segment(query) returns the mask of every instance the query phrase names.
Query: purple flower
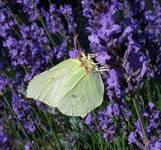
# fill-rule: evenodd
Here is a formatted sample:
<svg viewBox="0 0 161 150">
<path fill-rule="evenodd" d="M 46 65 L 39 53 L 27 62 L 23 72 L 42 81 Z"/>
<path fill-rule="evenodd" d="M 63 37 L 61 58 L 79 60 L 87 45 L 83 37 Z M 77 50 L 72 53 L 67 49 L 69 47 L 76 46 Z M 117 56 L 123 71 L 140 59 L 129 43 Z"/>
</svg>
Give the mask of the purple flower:
<svg viewBox="0 0 161 150">
<path fill-rule="evenodd" d="M 138 146 L 140 148 L 145 149 L 145 147 L 147 147 L 151 150 L 155 149 L 157 150 L 161 149 L 161 141 L 160 137 L 156 138 L 157 136 L 161 134 L 161 128 L 160 124 L 161 124 L 160 114 L 159 109 L 158 111 L 156 107 L 153 103 L 149 103 L 149 107 L 143 111 L 143 115 L 145 118 L 147 122 L 147 127 L 146 125 L 145 130 L 148 136 L 149 140 L 150 141 L 145 141 L 145 138 L 139 121 L 137 120 L 135 123 L 135 131 L 131 132 L 128 138 L 129 144 L 134 144 Z"/>
<path fill-rule="evenodd" d="M 62 13 L 64 15 L 66 20 L 67 20 L 68 26 L 68 32 L 70 33 L 74 33 L 75 32 L 76 24 L 73 17 L 72 8 L 70 5 L 63 5 L 65 6 L 61 6 L 59 11 L 61 15 Z"/>
<path fill-rule="evenodd" d="M 113 14 L 115 13 L 111 12 L 116 10 L 114 8 L 112 11 L 112 7 L 110 11 L 109 9 L 109 12 L 105 14 L 101 14 L 99 23 L 100 23 L 101 26 L 98 32 L 98 36 L 103 39 L 110 38 L 114 33 L 118 33 L 121 32 L 121 27 L 119 25 L 115 24 L 114 25 L 115 18 L 114 20 L 114 16 Z"/>
<path fill-rule="evenodd" d="M 11 144 L 9 135 L 7 134 L 7 130 L 5 128 L 2 123 L 2 120 L 0 120 L 0 144 L 1 148 L 6 150 L 10 150 L 10 148 Z"/>
<path fill-rule="evenodd" d="M 2 76 L 0 76 L 0 94 L 8 84 L 8 79 L 6 77 Z"/>
<path fill-rule="evenodd" d="M 136 143 L 137 139 L 137 134 L 135 132 L 131 132 L 128 138 L 128 144 L 131 144 Z"/>
<path fill-rule="evenodd" d="M 155 107 L 154 103 L 149 103 L 149 110 L 145 110 L 143 114 L 146 119 L 148 120 L 149 124 L 149 126 L 147 128 L 149 132 L 153 132 L 151 131 L 159 129 L 160 131 L 161 127 L 160 125 L 161 121 L 160 119 L 161 115 L 161 114 L 159 110 L 157 110 L 156 105 Z"/>
<path fill-rule="evenodd" d="M 28 102 L 21 97 L 19 96 L 14 95 L 12 98 L 12 105 L 13 109 L 16 114 L 18 118 L 22 123 L 25 129 L 27 129 L 27 131 L 31 133 L 35 132 L 36 129 L 34 121 L 32 120 L 31 113 L 31 108 Z"/>
<path fill-rule="evenodd" d="M 1 1 L 0 2 L 0 37 L 4 37 L 4 38 L 10 34 L 12 33 L 12 28 L 16 23 L 15 19 L 14 19 L 12 11 L 10 10 L 8 6 L 5 6 L 5 3 Z"/>
<path fill-rule="evenodd" d="M 86 118 L 85 121 L 85 122 L 90 129 L 94 130 L 95 126 L 93 115 L 90 113 L 89 113 Z"/>
<path fill-rule="evenodd" d="M 79 58 L 80 52 L 80 50 L 71 50 L 67 53 L 69 53 L 69 57 L 72 58 Z"/>
<path fill-rule="evenodd" d="M 108 95 L 110 100 L 113 100 L 115 96 L 116 97 L 120 99 L 122 99 L 123 95 L 124 97 L 124 92 L 121 86 L 120 81 L 121 78 L 120 73 L 121 72 L 119 68 L 113 68 L 109 69 L 109 73 L 108 71 L 109 74 L 107 78 L 107 95 Z"/>
<path fill-rule="evenodd" d="M 63 41 L 59 47 L 54 48 L 54 51 L 56 55 L 56 58 L 59 59 L 63 58 L 63 56 L 67 49 L 67 41 L 65 41 L 67 40 Z"/>
<path fill-rule="evenodd" d="M 109 115 L 108 117 L 108 112 L 103 110 L 104 111 L 99 111 L 98 114 L 98 120 L 100 129 L 103 130 L 103 136 L 106 140 L 110 140 L 112 141 L 116 138 L 117 132 L 117 128 L 116 124 L 112 119 L 112 117 L 111 119 Z"/>
<path fill-rule="evenodd" d="M 46 10 L 42 9 L 42 14 L 44 17 L 48 28 L 50 32 L 56 34 L 56 33 L 61 34 L 58 36 L 65 34 L 66 32 L 64 29 L 64 24 L 63 26 L 62 19 L 58 16 L 60 15 L 56 15 L 54 14 L 59 14 L 59 9 L 57 9 L 55 5 L 51 5 L 49 11 L 44 11 Z"/>
<path fill-rule="evenodd" d="M 96 59 L 100 64 L 101 65 L 103 66 L 104 64 L 105 66 L 107 61 L 110 61 L 111 58 L 112 57 L 105 52 L 106 51 L 101 51 L 98 55 L 97 57 L 96 55 Z"/>
<path fill-rule="evenodd" d="M 17 3 L 21 4 L 23 9 L 24 13 L 27 13 L 29 17 L 29 21 L 31 22 L 36 20 L 37 18 L 38 20 L 38 15 L 35 11 L 33 5 L 30 0 L 16 0 Z M 33 0 L 34 5 L 36 5 L 37 6 L 39 2 L 39 0 Z"/>
<path fill-rule="evenodd" d="M 145 18 L 149 21 L 154 21 L 155 19 L 155 15 L 154 17 L 153 11 L 149 10 L 150 11 L 146 11 L 145 14 Z"/>
<path fill-rule="evenodd" d="M 150 149 L 151 150 L 160 150 L 161 148 L 161 139 L 153 139 L 150 143 L 149 145 Z"/>
<path fill-rule="evenodd" d="M 24 149 L 26 150 L 30 150 L 31 148 L 30 143 L 26 143 Z"/>
<path fill-rule="evenodd" d="M 121 112 L 119 105 L 116 103 L 112 104 L 109 104 L 107 107 L 107 115 L 112 116 L 119 116 L 120 114 L 120 110 Z"/>
<path fill-rule="evenodd" d="M 130 38 L 129 39 L 129 43 L 128 48 L 126 52 L 124 57 L 125 59 L 125 68 L 127 73 L 131 76 L 135 76 L 139 74 L 140 71 L 140 77 L 143 78 L 143 77 L 146 73 L 148 69 L 149 65 L 148 67 L 148 58 L 145 54 L 141 52 L 140 47 L 140 45 L 136 43 Z"/>
<path fill-rule="evenodd" d="M 1 112 L 5 111 L 6 106 L 6 102 L 5 104 L 4 99 L 0 98 L 0 108 Z"/>
<path fill-rule="evenodd" d="M 97 2 L 86 0 L 82 1 L 83 8 L 83 12 L 84 16 L 88 19 L 88 24 L 87 29 L 89 32 L 88 40 L 89 39 L 91 48 L 93 53 L 100 53 L 96 59 L 100 64 L 102 66 L 108 66 L 108 68 L 120 68 L 119 76 L 122 76 L 126 82 L 127 87 L 122 84 L 120 77 L 117 82 L 117 86 L 116 90 L 110 90 L 108 93 L 109 98 L 111 99 L 115 96 L 123 99 L 124 92 L 130 93 L 142 87 L 144 79 L 148 77 L 153 78 L 155 73 L 160 74 L 161 71 L 157 72 L 161 67 L 157 67 L 157 69 L 152 68 L 152 60 L 156 57 L 155 62 L 157 60 L 156 64 L 160 64 L 160 55 L 156 56 L 150 56 L 148 51 L 152 48 L 154 43 L 152 45 L 147 43 L 152 36 L 155 41 L 155 46 L 160 44 L 158 37 L 159 24 L 160 6 L 156 0 L 152 1 L 157 9 L 155 10 L 147 11 L 147 7 L 145 1 L 137 2 L 123 2 L 121 3 L 116 0 L 115 1 L 111 0 L 107 2 L 103 1 Z M 152 26 L 156 24 L 158 28 L 154 28 L 157 36 L 153 36 L 147 29 L 153 30 Z M 124 15 L 124 16 L 119 22 L 117 14 L 120 10 Z M 107 75 L 107 81 L 112 85 L 110 81 L 110 75 Z M 139 16 L 144 16 L 142 19 L 136 19 L 135 16 Z M 153 16 L 157 16 L 155 21 L 153 20 Z M 150 19 L 149 23 L 145 22 Z M 157 50 L 159 54 L 160 49 L 157 49 Z M 141 24 L 145 26 L 143 29 Z M 144 15 L 144 10 L 146 15 Z M 150 26 L 149 24 L 154 24 Z M 108 73 L 110 74 L 110 70 Z M 159 12 L 156 14 L 154 13 Z M 115 86 L 116 88 L 116 81 Z"/>
<path fill-rule="evenodd" d="M 148 11 L 145 12 L 145 16 L 147 21 L 148 21 L 148 25 L 147 25 L 146 30 L 148 33 L 149 31 L 151 35 L 152 34 L 156 36 L 155 39 L 159 37 L 160 36 L 161 24 L 161 18 L 160 20 L 161 14 L 161 6 L 159 2 L 160 1 L 155 0 L 151 1 L 153 2 L 153 11 L 148 10 Z"/>
</svg>

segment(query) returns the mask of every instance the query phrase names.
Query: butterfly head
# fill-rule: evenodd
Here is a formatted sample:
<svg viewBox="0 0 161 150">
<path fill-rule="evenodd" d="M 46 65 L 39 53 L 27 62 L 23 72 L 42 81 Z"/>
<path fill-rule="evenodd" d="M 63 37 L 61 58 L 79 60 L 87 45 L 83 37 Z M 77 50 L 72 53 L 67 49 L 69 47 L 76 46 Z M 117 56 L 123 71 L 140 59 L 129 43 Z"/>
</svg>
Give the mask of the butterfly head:
<svg viewBox="0 0 161 150">
<path fill-rule="evenodd" d="M 84 68 L 85 67 L 87 73 L 89 73 L 95 69 L 96 67 L 97 69 L 97 66 L 93 61 L 90 56 L 91 55 L 86 56 L 85 54 L 81 52 L 81 57 L 80 58 L 81 64 Z"/>
</svg>

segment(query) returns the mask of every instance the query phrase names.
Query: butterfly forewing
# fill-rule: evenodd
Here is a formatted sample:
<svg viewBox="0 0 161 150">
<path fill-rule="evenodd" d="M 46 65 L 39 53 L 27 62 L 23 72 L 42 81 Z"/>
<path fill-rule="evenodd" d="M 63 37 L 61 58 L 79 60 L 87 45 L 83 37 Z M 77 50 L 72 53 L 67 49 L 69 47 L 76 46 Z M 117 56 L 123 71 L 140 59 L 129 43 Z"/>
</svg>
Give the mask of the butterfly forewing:
<svg viewBox="0 0 161 150">
<path fill-rule="evenodd" d="M 53 85 L 51 86 L 49 91 L 44 100 L 44 102 L 49 102 L 47 103 L 51 106 L 58 107 L 62 102 L 62 101 L 67 94 L 75 88 L 76 84 L 79 84 L 79 82 L 83 77 L 85 74 L 85 70 L 84 68 L 79 66 L 77 69 L 71 70 L 70 69 L 70 73 L 69 73 L 60 79 L 55 81 Z M 69 99 L 67 103 L 70 103 L 71 99 Z M 66 105 L 68 104 L 64 104 Z M 63 106 L 65 107 L 67 106 Z"/>
<path fill-rule="evenodd" d="M 54 80 L 55 81 L 61 78 L 67 74 L 69 74 L 69 73 L 72 69 L 76 68 L 82 64 L 76 59 L 69 59 L 55 66 L 49 70 L 41 73 L 33 78 L 30 82 L 27 89 L 27 97 L 30 98 L 38 99 L 38 96 L 40 99 L 38 100 L 42 101 L 41 96 L 43 96 L 43 91 L 47 89 L 50 85 L 50 84 L 54 84 Z"/>
</svg>

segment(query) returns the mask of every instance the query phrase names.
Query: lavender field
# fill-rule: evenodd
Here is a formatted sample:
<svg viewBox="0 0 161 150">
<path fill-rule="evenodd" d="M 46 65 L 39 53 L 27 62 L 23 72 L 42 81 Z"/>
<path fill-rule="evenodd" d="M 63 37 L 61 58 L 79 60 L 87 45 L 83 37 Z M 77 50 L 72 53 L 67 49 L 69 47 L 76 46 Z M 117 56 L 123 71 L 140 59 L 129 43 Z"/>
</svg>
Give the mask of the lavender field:
<svg viewBox="0 0 161 150">
<path fill-rule="evenodd" d="M 161 46 L 161 0 L 0 0 L 0 150 L 161 150 Z M 68 59 L 78 59 L 78 55 L 83 52 L 86 55 L 91 55 L 92 60 L 99 70 L 97 70 L 100 75 L 104 85 L 103 101 L 101 105 L 90 112 L 84 118 L 77 116 L 70 116 L 63 114 L 56 107 L 52 107 L 32 98 L 27 98 L 27 89 L 29 84 L 35 76 L 46 70 L 47 70 Z M 99 93 L 99 91 L 93 91 L 89 96 L 95 94 Z M 76 110 L 80 112 L 84 109 L 83 106 Z M 92 104 L 92 99 L 88 99 L 88 105 Z M 85 86 L 85 90 L 88 90 L 88 86 Z M 57 94 L 52 97 L 53 101 Z M 73 74 L 72 70 L 68 75 Z M 83 89 L 77 92 L 82 92 Z"/>
</svg>

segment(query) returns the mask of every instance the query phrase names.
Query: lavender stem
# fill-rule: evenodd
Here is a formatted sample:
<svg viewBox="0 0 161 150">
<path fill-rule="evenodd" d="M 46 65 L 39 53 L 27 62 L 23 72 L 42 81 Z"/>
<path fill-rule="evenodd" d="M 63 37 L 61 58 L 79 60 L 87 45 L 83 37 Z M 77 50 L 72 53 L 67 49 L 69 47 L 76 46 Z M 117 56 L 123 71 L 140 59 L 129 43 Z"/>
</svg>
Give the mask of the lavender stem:
<svg viewBox="0 0 161 150">
<path fill-rule="evenodd" d="M 137 116 L 141 126 L 145 139 L 145 141 L 149 141 L 144 127 L 143 124 L 143 122 L 140 115 L 139 110 L 137 106 L 136 101 L 134 98 L 132 98 L 135 109 L 135 110 L 137 114 Z"/>
<path fill-rule="evenodd" d="M 17 116 L 13 110 L 5 96 L 3 96 L 4 99 L 7 105 L 11 111 L 17 121 L 21 128 L 28 141 L 29 141 L 33 149 L 36 150 L 36 149 L 33 144 L 28 135 L 24 129 L 22 125 L 18 119 Z"/>
</svg>

